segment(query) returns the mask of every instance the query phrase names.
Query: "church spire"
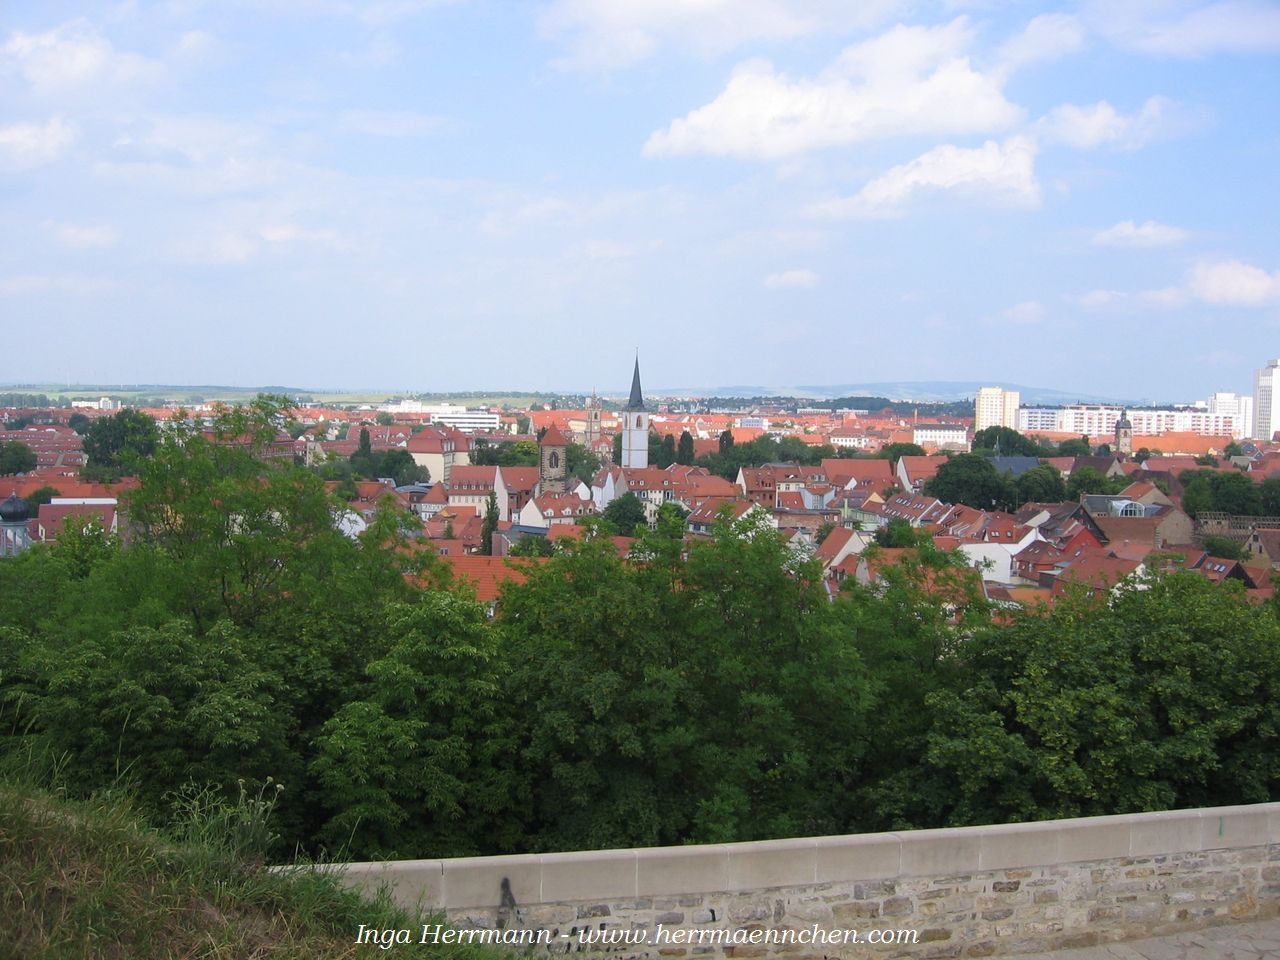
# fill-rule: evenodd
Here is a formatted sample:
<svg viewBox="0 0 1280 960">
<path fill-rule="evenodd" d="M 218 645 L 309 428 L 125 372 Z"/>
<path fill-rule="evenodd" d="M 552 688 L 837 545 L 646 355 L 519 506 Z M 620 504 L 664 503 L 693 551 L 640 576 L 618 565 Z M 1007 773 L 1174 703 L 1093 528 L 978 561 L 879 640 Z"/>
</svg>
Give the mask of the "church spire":
<svg viewBox="0 0 1280 960">
<path fill-rule="evenodd" d="M 624 409 L 627 411 L 643 411 L 645 408 L 641 387 L 640 375 L 637 355 L 633 374 L 633 378 L 628 403 Z"/>
</svg>

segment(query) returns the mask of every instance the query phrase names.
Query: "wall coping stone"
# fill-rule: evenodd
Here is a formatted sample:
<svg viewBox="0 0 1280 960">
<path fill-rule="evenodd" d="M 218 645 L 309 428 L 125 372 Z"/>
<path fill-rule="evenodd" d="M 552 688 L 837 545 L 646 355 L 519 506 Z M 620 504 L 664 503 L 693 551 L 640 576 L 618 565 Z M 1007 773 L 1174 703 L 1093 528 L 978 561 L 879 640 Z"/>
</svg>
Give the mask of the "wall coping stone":
<svg viewBox="0 0 1280 960">
<path fill-rule="evenodd" d="M 345 864 L 345 882 L 392 882 L 399 898 L 446 910 L 503 908 L 498 892 L 505 885 L 514 904 L 558 903 L 719 893 L 734 893 L 841 882 L 974 873 L 984 871 L 1123 858 L 1240 849 L 1280 843 L 1280 802 L 1249 805 L 953 828 L 702 845 Z"/>
</svg>

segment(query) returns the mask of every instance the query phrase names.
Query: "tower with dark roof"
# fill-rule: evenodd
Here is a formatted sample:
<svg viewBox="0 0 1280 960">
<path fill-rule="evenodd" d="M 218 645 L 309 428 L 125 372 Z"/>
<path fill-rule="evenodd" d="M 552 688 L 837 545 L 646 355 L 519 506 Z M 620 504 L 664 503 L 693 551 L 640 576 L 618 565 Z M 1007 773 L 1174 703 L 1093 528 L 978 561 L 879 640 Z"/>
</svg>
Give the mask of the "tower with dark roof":
<svg viewBox="0 0 1280 960">
<path fill-rule="evenodd" d="M 14 493 L 0 503 L 0 556 L 13 556 L 28 548 L 31 544 L 27 523 L 31 516 L 30 508 L 26 501 Z"/>
<path fill-rule="evenodd" d="M 569 439 L 553 424 L 546 431 L 539 442 L 540 454 L 539 487 L 542 494 L 562 494 L 566 492 L 567 465 L 566 460 Z"/>
<path fill-rule="evenodd" d="M 628 401 L 622 412 L 623 427 L 622 464 L 623 468 L 644 468 L 648 466 L 649 416 L 643 397 L 637 356 L 635 363 L 630 394 Z"/>
<path fill-rule="evenodd" d="M 1115 453 L 1124 456 L 1130 456 L 1133 451 L 1133 426 L 1127 415 L 1127 409 L 1124 409 L 1115 426 Z"/>
<path fill-rule="evenodd" d="M 602 409 L 599 399 L 593 390 L 592 396 L 586 401 L 585 418 L 585 428 L 582 442 L 588 451 L 595 452 L 595 447 L 601 437 L 602 415 Z"/>
</svg>

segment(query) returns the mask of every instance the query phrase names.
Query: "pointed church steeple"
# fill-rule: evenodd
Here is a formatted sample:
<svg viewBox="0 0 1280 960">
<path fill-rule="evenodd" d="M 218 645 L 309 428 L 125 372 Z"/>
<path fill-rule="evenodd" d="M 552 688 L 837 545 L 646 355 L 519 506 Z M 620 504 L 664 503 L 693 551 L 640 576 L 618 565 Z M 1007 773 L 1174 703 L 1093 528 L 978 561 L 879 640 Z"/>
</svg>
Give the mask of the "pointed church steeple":
<svg viewBox="0 0 1280 960">
<path fill-rule="evenodd" d="M 635 363 L 631 388 L 628 402 L 624 410 L 629 411 L 644 411 L 645 407 L 641 387 L 640 375 L 637 355 Z"/>
<path fill-rule="evenodd" d="M 632 384 L 629 399 L 621 414 L 622 426 L 622 467 L 627 468 L 635 468 L 642 469 L 648 466 L 649 414 L 645 406 L 641 386 L 637 351 Z"/>
</svg>

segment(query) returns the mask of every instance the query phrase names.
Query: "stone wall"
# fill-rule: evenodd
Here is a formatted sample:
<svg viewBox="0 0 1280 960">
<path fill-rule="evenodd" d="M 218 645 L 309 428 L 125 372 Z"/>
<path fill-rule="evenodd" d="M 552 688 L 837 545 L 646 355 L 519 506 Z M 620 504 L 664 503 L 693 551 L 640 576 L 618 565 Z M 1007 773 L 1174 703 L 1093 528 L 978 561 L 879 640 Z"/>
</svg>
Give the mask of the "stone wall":
<svg viewBox="0 0 1280 960">
<path fill-rule="evenodd" d="M 541 951 L 607 953 L 613 958 L 646 957 L 868 956 L 978 957 L 1090 945 L 1177 932 L 1236 920 L 1280 917 L 1280 803 L 994 826 L 716 845 L 348 865 L 346 882 L 367 888 L 389 883 L 399 902 L 443 911 L 452 926 L 467 929 L 545 931 Z M 779 945 L 784 930 L 809 931 L 857 930 L 860 944 Z M 893 946 L 864 944 L 872 931 L 907 931 Z M 621 937 L 625 931 L 634 943 L 585 943 L 586 932 Z M 677 931 L 724 930 L 715 936 Z M 653 942 L 660 927 L 666 940 Z"/>
</svg>

